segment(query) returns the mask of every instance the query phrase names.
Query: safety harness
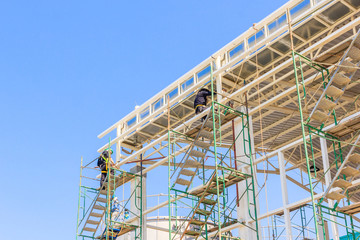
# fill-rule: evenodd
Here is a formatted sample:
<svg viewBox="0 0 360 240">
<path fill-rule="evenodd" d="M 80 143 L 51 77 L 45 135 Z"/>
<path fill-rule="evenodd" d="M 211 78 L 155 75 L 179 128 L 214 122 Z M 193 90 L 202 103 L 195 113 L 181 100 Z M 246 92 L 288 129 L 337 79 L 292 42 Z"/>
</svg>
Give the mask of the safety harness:
<svg viewBox="0 0 360 240">
<path fill-rule="evenodd" d="M 108 160 L 106 157 L 105 159 L 103 155 L 102 158 L 103 159 L 105 160 L 105 164 L 106 170 L 104 171 L 100 171 L 103 173 L 107 173 L 108 167 Z"/>
<path fill-rule="evenodd" d="M 195 111 L 198 107 L 202 106 L 206 106 L 202 104 L 198 104 L 197 106 L 196 104 Z"/>
</svg>

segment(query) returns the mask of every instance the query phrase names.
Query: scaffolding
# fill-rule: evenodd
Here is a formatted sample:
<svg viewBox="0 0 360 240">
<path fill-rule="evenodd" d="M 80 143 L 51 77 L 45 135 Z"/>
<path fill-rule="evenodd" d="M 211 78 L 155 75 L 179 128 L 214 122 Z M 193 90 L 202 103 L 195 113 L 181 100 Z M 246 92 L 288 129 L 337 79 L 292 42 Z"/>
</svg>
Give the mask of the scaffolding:
<svg viewBox="0 0 360 240">
<path fill-rule="evenodd" d="M 343 141 L 323 130 L 326 121 L 332 116 L 335 126 L 337 126 L 338 122 L 335 108 L 355 74 L 360 63 L 360 36 L 360 29 L 359 30 L 331 73 L 328 68 L 314 62 L 309 58 L 298 53 L 293 50 L 292 55 L 294 69 L 301 126 L 307 170 L 314 220 L 315 235 L 319 238 L 324 239 L 328 238 L 324 225 L 324 219 L 335 222 L 333 219 L 325 218 L 325 214 L 332 216 L 340 217 L 345 220 L 345 224 L 339 224 L 346 228 L 347 236 L 352 236 L 352 239 L 358 239 L 359 229 L 354 225 L 354 221 L 352 215 L 347 215 L 343 210 L 340 214 L 337 209 L 342 199 L 346 198 L 345 204 L 349 206 L 339 209 L 348 209 L 351 205 L 350 195 L 348 189 L 352 185 L 352 181 L 360 172 L 360 166 L 354 168 L 348 164 L 345 168 L 345 165 L 350 157 L 354 164 L 359 164 L 360 154 L 352 154 L 359 140 L 360 136 L 356 139 L 346 158 L 344 158 L 341 145 Z M 319 177 L 317 172 L 321 169 L 316 164 L 314 153 L 313 142 L 314 135 L 329 142 L 333 146 L 334 161 L 329 165 L 327 169 L 323 169 L 323 176 Z M 308 96 L 305 84 L 305 73 L 310 67 L 319 73 L 315 77 L 320 76 L 320 89 L 321 93 L 320 97 Z M 334 169 L 336 173 L 331 182 L 326 184 L 327 189 L 323 195 L 323 197 L 316 202 L 314 198 L 314 192 L 313 188 L 314 180 L 325 179 L 327 172 L 330 179 L 330 169 Z M 334 192 L 330 192 L 331 187 L 338 187 L 343 189 L 342 193 Z M 327 206 L 322 205 L 326 198 L 335 201 Z M 308 117 L 304 117 L 304 107 L 309 111 Z"/>
<path fill-rule="evenodd" d="M 106 177 L 102 187 L 97 188 L 93 186 L 100 180 L 92 176 L 98 169 L 93 166 L 97 159 L 90 162 L 83 166 L 83 160 L 81 160 L 79 194 L 77 229 L 77 234 L 76 239 L 99 239 L 108 240 L 115 239 L 126 234 L 131 234 L 132 239 L 142 239 L 143 214 L 143 198 L 142 194 L 143 182 L 142 166 L 138 166 L 135 171 L 129 172 L 110 166 L 111 156 L 107 163 L 108 164 Z M 135 224 L 128 221 L 129 216 L 137 217 L 138 221 Z M 119 204 L 118 198 L 124 198 L 126 194 L 128 198 Z M 129 193 L 125 193 L 125 184 L 132 185 L 126 189 Z M 84 170 L 88 170 L 87 174 L 83 174 Z"/>
<path fill-rule="evenodd" d="M 359 239 L 360 187 L 360 81 L 359 63 L 360 59 L 360 5 L 358 0 L 292 0 L 258 23 L 130 113 L 100 134 L 99 139 L 111 134 L 112 140 L 98 149 L 99 154 L 110 146 L 115 147 L 116 163 L 109 171 L 106 190 L 98 191 L 96 182 L 92 174 L 81 176 L 79 203 L 78 238 L 127 239 L 145 239 L 156 230 L 161 239 L 327 239 Z M 196 115 L 193 106 L 196 93 L 205 87 L 213 93 L 204 111 Z M 114 205 L 113 196 L 122 196 L 124 205 L 120 212 L 130 209 L 132 217 L 113 220 L 111 210 Z M 167 201 L 148 206 L 146 202 L 146 182 L 151 185 L 152 194 L 167 192 Z M 154 220 L 152 214 L 157 211 L 162 213 L 165 226 Z M 113 185 L 117 178 L 125 180 L 123 184 Z M 96 211 L 98 218 L 89 217 L 95 207 Z M 146 174 L 157 180 L 147 182 Z M 81 170 L 90 168 L 87 163 Z"/>
<path fill-rule="evenodd" d="M 210 239 L 228 239 L 232 236 L 231 232 L 223 232 L 222 228 L 238 222 L 247 226 L 255 232 L 256 239 L 259 239 L 255 190 L 254 181 L 254 172 L 248 113 L 246 101 L 242 108 L 245 112 L 238 111 L 230 107 L 230 104 L 224 105 L 215 101 L 214 94 L 214 80 L 211 76 L 211 101 L 209 109 L 205 110 L 207 114 L 203 117 L 198 125 L 184 133 L 177 132 L 173 130 L 168 130 L 168 137 L 169 201 L 169 230 L 169 239 L 182 239 L 186 236 L 191 236 L 195 239 L 201 237 L 208 239 L 208 233 L 216 232 Z M 241 119 L 242 130 L 234 137 L 233 141 L 224 146 L 221 130 L 225 117 L 228 121 L 237 117 Z M 243 220 L 236 219 L 236 207 L 239 207 L 239 202 L 242 198 L 246 199 L 250 218 L 255 223 L 255 227 L 250 226 Z M 242 140 L 244 155 L 241 160 L 235 156 L 231 157 L 231 152 L 234 148 L 235 140 Z M 233 200 L 230 199 L 228 188 L 235 185 L 237 194 Z M 188 211 L 178 212 L 177 207 L 182 204 L 188 207 Z M 245 189 L 239 189 L 238 182 L 245 182 Z M 238 171 L 237 166 L 242 164 L 247 166 Z M 170 209 L 175 209 L 173 213 Z"/>
</svg>

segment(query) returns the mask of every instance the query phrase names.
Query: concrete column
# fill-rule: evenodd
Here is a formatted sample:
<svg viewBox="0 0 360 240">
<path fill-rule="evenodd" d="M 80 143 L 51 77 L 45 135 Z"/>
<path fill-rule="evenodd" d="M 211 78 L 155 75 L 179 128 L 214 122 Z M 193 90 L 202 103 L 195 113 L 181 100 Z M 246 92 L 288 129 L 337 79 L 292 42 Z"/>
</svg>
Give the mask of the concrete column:
<svg viewBox="0 0 360 240">
<path fill-rule="evenodd" d="M 143 176 L 142 183 L 142 191 L 141 193 L 140 176 L 135 179 L 131 180 L 130 185 L 130 194 L 132 194 L 130 201 L 130 219 L 135 214 L 140 217 L 140 214 L 141 199 L 140 197 L 142 192 L 142 211 L 144 212 L 146 209 L 147 204 L 146 203 L 146 181 L 147 177 L 145 173 Z M 146 217 L 144 214 L 142 217 L 142 240 L 146 240 L 147 239 L 146 232 L 147 234 Z M 141 169 L 140 165 L 138 165 L 130 169 L 130 172 L 133 173 L 140 175 Z M 133 223 L 136 225 L 140 225 L 140 218 Z M 131 238 L 129 239 L 134 239 L 135 237 L 135 232 L 131 234 Z"/>
<path fill-rule="evenodd" d="M 290 212 L 287 206 L 289 204 L 288 199 L 288 195 L 286 179 L 285 165 L 284 156 L 283 152 L 278 152 L 278 162 L 280 174 L 281 187 L 282 193 L 282 198 L 284 209 L 284 217 L 286 232 L 286 239 L 292 239 L 291 223 L 290 216 Z"/>
<path fill-rule="evenodd" d="M 331 176 L 330 171 L 326 171 L 329 169 L 329 161 L 327 148 L 326 139 L 320 137 L 320 144 L 322 156 L 323 163 L 323 167 L 325 174 L 325 190 L 330 185 L 331 181 Z M 336 217 L 334 216 L 330 216 L 331 222 L 331 226 L 333 238 L 335 240 L 339 240 L 339 233 L 337 225 L 335 222 L 337 222 Z M 334 204 L 334 201 L 330 199 L 328 199 L 328 203 L 330 208 L 333 208 Z"/>
<path fill-rule="evenodd" d="M 252 149 L 254 160 L 254 150 L 253 131 L 251 118 L 250 116 L 249 121 L 250 139 L 248 135 L 247 129 L 243 130 L 242 121 L 240 117 L 235 120 L 234 128 L 236 141 L 235 140 L 236 155 L 236 159 L 241 162 L 250 163 L 250 158 L 244 155 L 250 153 L 249 145 L 247 141 L 244 145 L 243 139 L 250 140 Z M 248 200 L 246 194 L 240 199 L 237 209 L 238 220 L 241 222 L 245 221 L 247 225 L 256 230 L 256 226 L 255 222 L 247 223 L 252 220 L 249 213 L 250 212 L 252 216 L 255 216 L 255 209 L 252 204 L 254 204 L 252 195 L 249 198 L 251 204 L 248 204 Z M 241 227 L 239 230 L 239 237 L 242 239 L 256 239 L 256 232 L 247 227 Z M 246 191 L 247 187 L 246 181 L 242 181 L 238 184 L 238 188 L 239 198 Z M 251 172 L 250 167 L 246 167 L 237 170 L 250 174 Z M 257 198 L 256 200 L 257 211 L 259 217 L 259 203 Z M 255 182 L 255 186 L 250 186 L 250 188 L 254 188 L 255 193 L 257 193 L 257 185 Z M 260 240 L 261 238 L 261 228 L 260 223 L 258 223 Z M 256 171 L 254 168 L 254 177 L 256 182 Z M 245 111 L 244 107 L 239 111 Z M 237 165 L 242 165 L 239 161 Z M 250 190 L 248 194 L 253 194 Z M 243 120 L 246 121 L 246 119 Z"/>
</svg>

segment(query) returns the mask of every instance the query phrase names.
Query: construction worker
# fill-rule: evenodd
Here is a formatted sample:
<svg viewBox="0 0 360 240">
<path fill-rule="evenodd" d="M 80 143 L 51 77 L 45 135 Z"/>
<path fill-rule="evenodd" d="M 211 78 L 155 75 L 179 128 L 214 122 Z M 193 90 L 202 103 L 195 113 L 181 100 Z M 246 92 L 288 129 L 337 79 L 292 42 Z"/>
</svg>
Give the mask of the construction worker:
<svg viewBox="0 0 360 240">
<path fill-rule="evenodd" d="M 126 220 L 130 218 L 130 214 L 128 209 L 125 209 L 124 214 L 124 219 Z"/>
<path fill-rule="evenodd" d="M 120 213 L 120 205 L 117 197 L 114 197 L 111 211 L 112 221 L 116 221 Z"/>
<path fill-rule="evenodd" d="M 199 90 L 196 96 L 194 101 L 194 105 L 195 113 L 196 115 L 202 112 L 206 109 L 207 99 L 208 96 L 211 96 L 211 91 L 205 88 L 203 88 Z M 200 120 L 203 121 L 206 119 L 206 116 L 205 116 Z M 214 94 L 216 94 L 215 92 Z"/>
<path fill-rule="evenodd" d="M 103 184 L 106 180 L 108 168 L 110 162 L 110 167 L 112 167 L 115 165 L 111 158 L 111 153 L 112 155 L 113 151 L 111 148 L 103 151 L 101 155 L 100 155 L 98 159 L 97 166 L 100 168 L 101 172 L 100 189 L 103 185 Z M 115 170 L 111 170 L 112 175 L 114 171 Z M 104 189 L 105 187 L 101 188 Z"/>
</svg>

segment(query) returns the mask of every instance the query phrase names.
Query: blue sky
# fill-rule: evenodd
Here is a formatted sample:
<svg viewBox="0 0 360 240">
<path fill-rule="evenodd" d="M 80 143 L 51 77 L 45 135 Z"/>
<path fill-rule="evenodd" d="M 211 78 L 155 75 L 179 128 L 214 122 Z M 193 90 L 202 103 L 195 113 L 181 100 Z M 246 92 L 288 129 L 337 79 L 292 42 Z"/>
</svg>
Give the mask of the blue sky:
<svg viewBox="0 0 360 240">
<path fill-rule="evenodd" d="M 2 115 L 0 119 L 1 132 L 0 147 L 1 175 L 0 221 L 1 239 L 75 239 L 80 157 L 93 160 L 97 155 L 96 151 L 104 142 L 95 136 L 134 109 L 135 104 L 141 104 L 223 46 L 285 3 L 285 0 L 268 1 L 262 0 L 244 1 L 235 0 L 217 1 L 92 1 L 12 1 L 0 2 L 0 107 Z"/>
</svg>

